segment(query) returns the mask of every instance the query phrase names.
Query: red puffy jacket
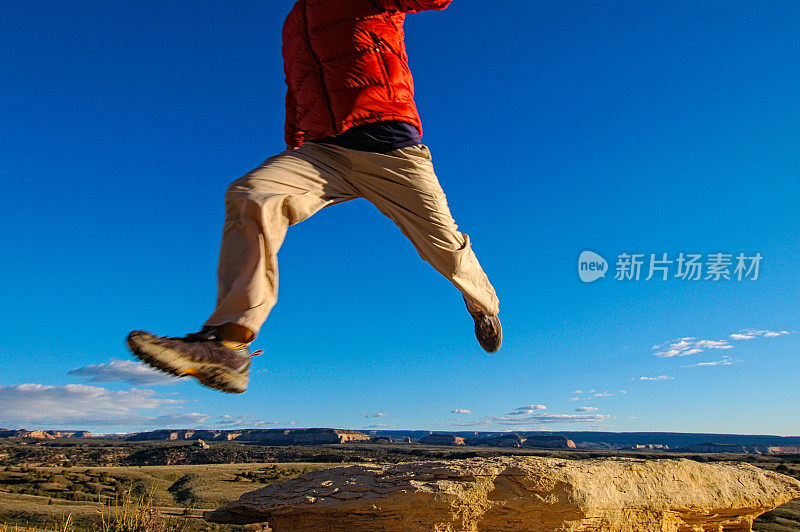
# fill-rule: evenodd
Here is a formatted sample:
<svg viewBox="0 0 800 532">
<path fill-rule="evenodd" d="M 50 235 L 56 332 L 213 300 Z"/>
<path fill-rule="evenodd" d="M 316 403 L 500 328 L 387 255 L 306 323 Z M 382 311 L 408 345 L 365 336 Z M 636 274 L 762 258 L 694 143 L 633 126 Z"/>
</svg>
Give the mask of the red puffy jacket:
<svg viewBox="0 0 800 532">
<path fill-rule="evenodd" d="M 282 51 L 287 84 L 285 137 L 288 147 L 298 147 L 306 141 L 337 135 L 353 126 L 385 120 L 400 120 L 416 126 L 421 132 L 421 124 L 414 100 L 414 90 L 405 47 L 403 26 L 405 14 L 431 9 L 445 9 L 452 0 L 298 0 L 284 22 Z"/>
</svg>

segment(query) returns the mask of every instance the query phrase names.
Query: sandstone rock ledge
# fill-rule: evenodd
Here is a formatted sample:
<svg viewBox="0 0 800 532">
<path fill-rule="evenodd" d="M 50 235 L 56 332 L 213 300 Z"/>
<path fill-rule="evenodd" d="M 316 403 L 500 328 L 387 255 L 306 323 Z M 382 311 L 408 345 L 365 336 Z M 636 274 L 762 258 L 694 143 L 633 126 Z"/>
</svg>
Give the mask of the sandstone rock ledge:
<svg viewBox="0 0 800 532">
<path fill-rule="evenodd" d="M 317 471 L 282 483 L 244 494 L 241 498 L 207 515 L 207 521 L 236 524 L 268 522 L 275 532 L 366 531 L 421 531 L 430 532 L 493 531 L 716 532 L 750 531 L 754 518 L 800 495 L 800 481 L 746 464 L 724 463 L 708 464 L 685 460 L 598 459 L 575 460 L 535 457 L 501 457 L 404 463 L 393 465 L 356 465 Z"/>
</svg>

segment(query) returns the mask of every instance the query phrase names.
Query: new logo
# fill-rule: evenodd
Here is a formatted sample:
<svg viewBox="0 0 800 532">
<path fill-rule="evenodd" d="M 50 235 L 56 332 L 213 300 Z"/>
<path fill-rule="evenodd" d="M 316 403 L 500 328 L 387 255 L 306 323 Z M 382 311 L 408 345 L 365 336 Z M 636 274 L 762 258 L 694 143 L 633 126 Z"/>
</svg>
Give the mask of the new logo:
<svg viewBox="0 0 800 532">
<path fill-rule="evenodd" d="M 608 262 L 601 256 L 594 252 L 586 250 L 580 254 L 578 262 L 578 274 L 582 282 L 589 283 L 595 281 L 600 278 L 605 276 L 608 269 Z"/>
</svg>

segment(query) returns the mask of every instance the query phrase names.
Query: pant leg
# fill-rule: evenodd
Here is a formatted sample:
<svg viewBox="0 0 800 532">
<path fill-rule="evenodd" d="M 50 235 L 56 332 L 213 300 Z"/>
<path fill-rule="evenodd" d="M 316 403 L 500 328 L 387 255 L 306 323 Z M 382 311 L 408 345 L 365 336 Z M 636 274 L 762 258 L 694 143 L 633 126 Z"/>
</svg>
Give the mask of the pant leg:
<svg viewBox="0 0 800 532">
<path fill-rule="evenodd" d="M 414 245 L 420 256 L 455 285 L 462 292 L 470 309 L 478 309 L 495 316 L 499 311 L 499 302 L 495 291 L 472 249 L 469 236 L 460 232 L 451 214 L 445 195 L 435 174 L 429 150 L 425 145 L 417 145 L 382 154 L 367 152 L 354 152 L 354 172 L 350 181 L 361 196 L 367 199 L 398 225 L 402 232 Z"/>
<path fill-rule="evenodd" d="M 352 199 L 355 193 L 346 180 L 351 165 L 347 155 L 317 143 L 308 143 L 295 150 L 288 150 L 268 159 L 260 166 L 230 184 L 225 196 L 226 217 L 224 223 L 218 270 L 218 295 L 215 309 L 204 325 L 210 326 L 233 323 L 245 326 L 256 335 L 277 300 L 278 282 L 277 254 L 289 226 L 303 221 L 325 206 Z"/>
</svg>

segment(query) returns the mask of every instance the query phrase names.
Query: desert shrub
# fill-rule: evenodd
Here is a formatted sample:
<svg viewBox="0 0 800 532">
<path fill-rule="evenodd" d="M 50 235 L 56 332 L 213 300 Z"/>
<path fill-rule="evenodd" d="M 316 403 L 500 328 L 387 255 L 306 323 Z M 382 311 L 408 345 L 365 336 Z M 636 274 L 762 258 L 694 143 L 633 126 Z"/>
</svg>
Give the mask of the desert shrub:
<svg viewBox="0 0 800 532">
<path fill-rule="evenodd" d="M 40 525 L 33 527 L 26 525 L 25 526 L 15 525 L 0 524 L 0 532 L 73 532 L 75 529 L 71 514 L 59 516 L 56 522 L 44 528 Z"/>
<path fill-rule="evenodd" d="M 198 476 L 194 474 L 186 474 L 179 479 L 169 487 L 166 490 L 172 495 L 176 502 L 185 506 L 194 506 L 199 502 L 200 498 L 196 491 L 196 485 L 199 480 Z"/>
<path fill-rule="evenodd" d="M 105 503 L 101 501 L 98 508 L 101 518 L 101 524 L 99 530 L 103 532 L 183 532 L 187 529 L 187 525 L 170 523 L 168 519 L 160 515 L 159 510 L 153 506 L 152 490 L 148 495 L 135 496 L 130 488 L 112 503 Z"/>
</svg>

